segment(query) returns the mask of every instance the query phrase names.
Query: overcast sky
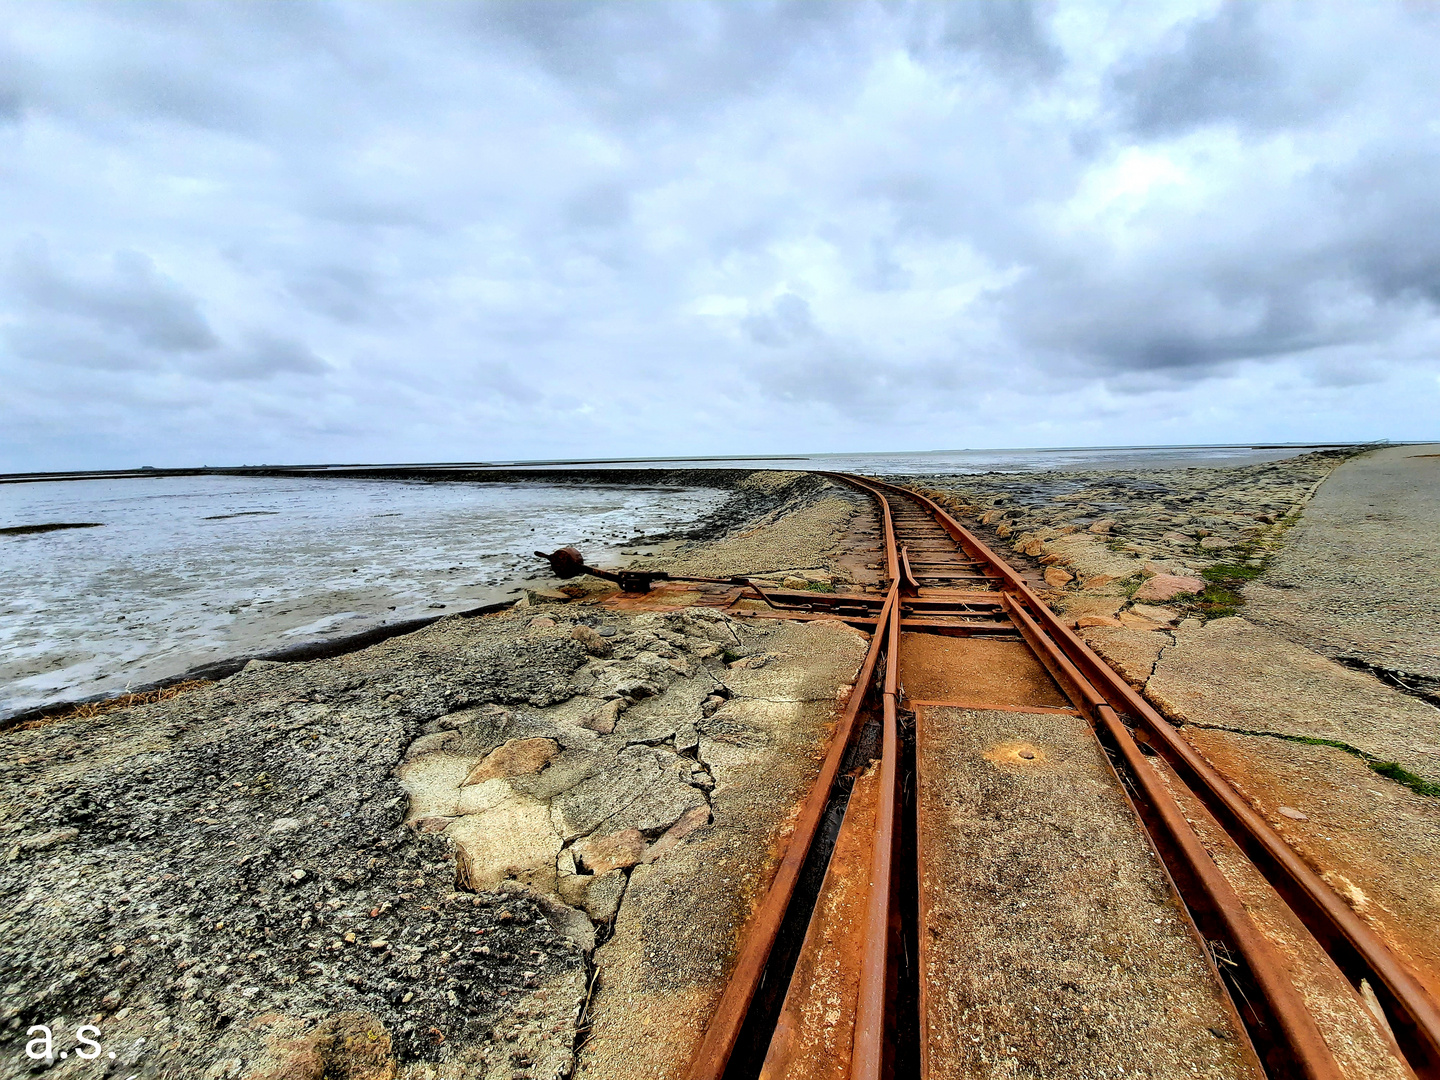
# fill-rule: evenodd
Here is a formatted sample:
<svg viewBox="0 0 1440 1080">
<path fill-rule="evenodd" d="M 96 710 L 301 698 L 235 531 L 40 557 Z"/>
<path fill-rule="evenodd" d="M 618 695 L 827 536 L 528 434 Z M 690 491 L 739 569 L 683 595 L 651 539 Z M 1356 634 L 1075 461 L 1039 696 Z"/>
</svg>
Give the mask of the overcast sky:
<svg viewBox="0 0 1440 1080">
<path fill-rule="evenodd" d="M 1440 437 L 1440 5 L 1428 3 L 899 2 L 137 3 L 0 0 L 0 470 L 299 461 L 425 460 Z"/>
</svg>

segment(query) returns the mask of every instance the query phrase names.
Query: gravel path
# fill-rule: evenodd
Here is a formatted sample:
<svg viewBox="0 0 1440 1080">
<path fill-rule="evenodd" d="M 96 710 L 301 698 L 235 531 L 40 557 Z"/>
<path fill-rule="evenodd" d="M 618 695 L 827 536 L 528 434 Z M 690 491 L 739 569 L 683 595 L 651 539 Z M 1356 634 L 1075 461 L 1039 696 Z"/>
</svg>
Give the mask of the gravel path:
<svg viewBox="0 0 1440 1080">
<path fill-rule="evenodd" d="M 1440 532 L 1440 444 L 1385 448 L 1351 459 L 1336 470 L 1316 492 L 1267 575 L 1247 588 L 1247 617 L 1332 657 L 1382 670 L 1433 696 L 1440 692 Z"/>
</svg>

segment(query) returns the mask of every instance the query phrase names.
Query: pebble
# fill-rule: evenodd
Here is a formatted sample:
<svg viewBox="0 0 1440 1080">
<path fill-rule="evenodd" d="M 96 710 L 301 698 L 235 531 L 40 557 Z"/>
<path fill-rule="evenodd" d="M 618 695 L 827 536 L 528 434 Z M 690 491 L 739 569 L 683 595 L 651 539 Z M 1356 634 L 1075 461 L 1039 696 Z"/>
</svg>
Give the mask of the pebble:
<svg viewBox="0 0 1440 1080">
<path fill-rule="evenodd" d="M 1277 807 L 1277 812 L 1281 815 L 1289 819 L 1296 821 L 1309 821 L 1308 815 L 1298 810 L 1288 806 L 1281 805 Z"/>
<path fill-rule="evenodd" d="M 580 643 L 590 655 L 603 658 L 611 656 L 612 648 L 609 642 L 604 636 L 588 625 L 578 624 L 573 629 L 571 634 L 572 638 Z"/>
</svg>

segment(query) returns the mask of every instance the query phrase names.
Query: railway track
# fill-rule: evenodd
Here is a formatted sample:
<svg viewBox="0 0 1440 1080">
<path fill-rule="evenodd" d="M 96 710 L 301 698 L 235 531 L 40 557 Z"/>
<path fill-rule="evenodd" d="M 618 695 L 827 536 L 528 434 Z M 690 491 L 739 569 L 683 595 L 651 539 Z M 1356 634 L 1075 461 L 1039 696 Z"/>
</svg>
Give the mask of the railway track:
<svg viewBox="0 0 1440 1080">
<path fill-rule="evenodd" d="M 1159 757 L 1193 798 L 1235 842 L 1354 987 L 1368 987 L 1404 1061 L 1420 1080 L 1440 1080 L 1440 1011 L 1425 989 L 1372 931 L 1166 721 L 1062 624 L 1018 574 L 929 498 L 875 480 L 827 473 L 873 497 L 880 526 L 881 583 L 873 591 L 841 594 L 770 593 L 771 614 L 789 618 L 838 618 L 873 633 L 868 655 L 769 892 L 751 920 L 737 963 L 688 1073 L 690 1080 L 795 1077 L 957 1076 L 946 980 L 956 978 L 944 899 L 946 867 L 958 857 L 939 841 L 947 799 L 946 747 L 963 725 L 997 713 L 1023 714 L 1027 723 L 1083 733 L 1140 824 L 1217 985 L 1251 1074 L 1324 1080 L 1344 1075 L 1285 963 L 1208 853 L 1151 757 Z M 1016 742 L 1014 766 L 1022 766 L 1045 751 Z"/>
</svg>

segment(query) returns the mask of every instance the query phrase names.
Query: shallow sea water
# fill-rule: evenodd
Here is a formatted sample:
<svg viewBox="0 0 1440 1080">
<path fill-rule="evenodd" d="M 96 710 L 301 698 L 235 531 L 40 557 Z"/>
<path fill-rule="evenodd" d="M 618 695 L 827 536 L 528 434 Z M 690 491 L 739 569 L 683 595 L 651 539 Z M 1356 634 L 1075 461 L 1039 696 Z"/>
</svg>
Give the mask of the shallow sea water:
<svg viewBox="0 0 1440 1080">
<path fill-rule="evenodd" d="M 203 663 L 355 634 L 389 622 L 471 608 L 515 596 L 519 580 L 544 567 L 531 553 L 575 543 L 593 563 L 613 562 L 626 542 L 693 521 L 722 502 L 726 493 L 711 488 L 664 488 L 200 477 L 0 484 L 0 527 L 57 522 L 103 522 L 102 527 L 0 537 L 0 717 L 49 703 L 117 692 L 175 676 Z"/>
<path fill-rule="evenodd" d="M 748 458 L 625 459 L 585 462 L 562 461 L 506 463 L 503 468 L 643 468 L 647 467 L 785 469 L 848 472 L 870 475 L 967 474 L 993 471 L 1016 472 L 1112 470 L 1240 466 L 1290 458 L 1322 446 L 1209 446 L 1014 449 L 1006 450 L 940 450 L 913 452 L 818 454 Z"/>
</svg>

